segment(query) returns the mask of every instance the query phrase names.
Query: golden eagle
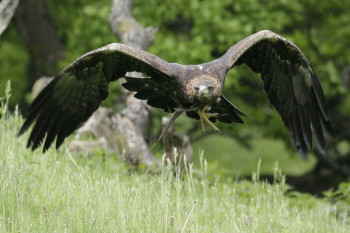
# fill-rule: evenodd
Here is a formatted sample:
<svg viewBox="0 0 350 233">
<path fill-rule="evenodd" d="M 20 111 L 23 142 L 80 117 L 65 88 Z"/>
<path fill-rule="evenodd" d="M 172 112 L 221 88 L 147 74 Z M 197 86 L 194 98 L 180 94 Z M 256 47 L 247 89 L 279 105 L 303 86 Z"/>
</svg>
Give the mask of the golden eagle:
<svg viewBox="0 0 350 233">
<path fill-rule="evenodd" d="M 33 129 L 28 140 L 27 147 L 35 149 L 45 140 L 43 148 L 44 152 L 48 149 L 57 136 L 56 149 L 60 146 L 66 137 L 90 117 L 108 95 L 108 87 L 109 83 L 123 77 L 127 79 L 123 86 L 130 91 L 136 92 L 135 97 L 139 99 L 146 100 L 148 105 L 162 109 L 166 112 L 175 113 L 168 126 L 170 126 L 181 113 L 186 112 L 188 117 L 200 120 L 203 133 L 206 125 L 210 125 L 214 130 L 221 132 L 213 123 L 216 119 L 224 123 L 243 123 L 241 116 L 246 115 L 225 98 L 222 94 L 226 73 L 233 67 L 244 63 L 250 67 L 252 71 L 260 73 L 264 84 L 264 89 L 272 105 L 276 108 L 290 133 L 292 141 L 298 151 L 302 156 L 306 156 L 307 149 L 312 147 L 312 131 L 316 139 L 316 145 L 321 152 L 325 152 L 325 141 L 323 133 L 323 128 L 332 135 L 332 130 L 327 111 L 326 102 L 320 82 L 308 61 L 298 47 L 286 39 L 268 30 L 262 30 L 240 41 L 233 46 L 221 57 L 211 62 L 197 65 L 185 65 L 174 63 L 169 63 L 152 54 L 118 43 L 113 43 L 87 53 L 79 58 L 59 73 L 42 91 L 33 102 L 30 107 L 28 116 L 20 130 L 19 135 L 24 133 L 35 122 Z M 126 73 L 132 71 L 142 72 L 150 77 L 144 78 L 126 77 Z"/>
</svg>

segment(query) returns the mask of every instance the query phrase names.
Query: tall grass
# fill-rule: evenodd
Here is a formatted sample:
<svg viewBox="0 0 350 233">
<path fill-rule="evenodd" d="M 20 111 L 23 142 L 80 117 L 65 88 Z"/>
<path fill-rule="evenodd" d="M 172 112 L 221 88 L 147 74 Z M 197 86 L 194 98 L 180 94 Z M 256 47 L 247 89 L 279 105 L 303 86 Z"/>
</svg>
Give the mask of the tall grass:
<svg viewBox="0 0 350 233">
<path fill-rule="evenodd" d="M 272 185 L 260 182 L 258 172 L 254 173 L 255 182 L 244 181 L 239 183 L 219 181 L 209 182 L 206 176 L 206 163 L 202 158 L 200 174 L 195 176 L 190 167 L 183 177 L 175 176 L 172 168 L 164 165 L 158 174 L 133 171 L 112 156 L 106 155 L 93 156 L 72 154 L 63 149 L 59 151 L 50 148 L 44 155 L 40 150 L 33 152 L 25 148 L 25 141 L 28 135 L 17 138 L 17 133 L 23 118 L 16 112 L 10 116 L 0 118 L 0 232 L 294 232 L 349 232 L 350 224 L 348 214 L 339 215 L 334 205 L 324 200 L 317 199 L 306 195 L 286 196 L 285 192 L 287 188 L 281 175 L 276 171 L 276 184 Z"/>
</svg>

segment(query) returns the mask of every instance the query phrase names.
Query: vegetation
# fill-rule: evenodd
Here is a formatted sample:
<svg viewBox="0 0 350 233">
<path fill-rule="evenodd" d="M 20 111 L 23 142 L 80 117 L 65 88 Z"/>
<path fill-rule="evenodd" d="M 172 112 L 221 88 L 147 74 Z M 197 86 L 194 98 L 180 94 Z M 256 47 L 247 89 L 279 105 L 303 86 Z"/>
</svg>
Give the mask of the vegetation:
<svg viewBox="0 0 350 233">
<path fill-rule="evenodd" d="M 318 199 L 310 195 L 295 193 L 286 193 L 288 187 L 279 169 L 275 167 L 275 181 L 273 185 L 259 181 L 259 165 L 253 175 L 253 182 L 244 181 L 234 182 L 217 178 L 213 180 L 207 177 L 207 164 L 202 155 L 200 170 L 194 171 L 191 166 L 184 176 L 174 175 L 171 167 L 163 166 L 157 175 L 144 171 L 140 172 L 131 170 L 122 162 L 112 156 L 102 154 L 95 156 L 73 154 L 63 149 L 58 151 L 52 148 L 44 155 L 38 151 L 33 152 L 25 148 L 25 137 L 17 138 L 17 132 L 23 121 L 17 110 L 10 116 L 4 103 L 1 109 L 4 115 L 0 120 L 0 181 L 1 185 L 0 200 L 0 232 L 7 232 L 294 232 L 347 232 L 350 226 L 349 207 L 350 207 L 349 186 L 344 183 L 343 188 L 336 192 L 329 191 L 326 198 Z"/>
</svg>

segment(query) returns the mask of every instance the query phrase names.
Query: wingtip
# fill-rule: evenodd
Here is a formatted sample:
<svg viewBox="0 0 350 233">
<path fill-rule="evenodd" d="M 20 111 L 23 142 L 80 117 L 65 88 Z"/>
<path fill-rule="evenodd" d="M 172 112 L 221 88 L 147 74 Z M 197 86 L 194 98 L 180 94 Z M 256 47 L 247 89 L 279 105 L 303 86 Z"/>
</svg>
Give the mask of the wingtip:
<svg viewBox="0 0 350 233">
<path fill-rule="evenodd" d="M 32 123 L 33 122 L 29 122 L 28 118 L 29 119 L 28 117 L 27 119 L 23 124 L 19 131 L 17 136 L 19 137 L 20 136 L 24 134 L 29 128 Z"/>
<path fill-rule="evenodd" d="M 303 148 L 299 147 L 298 149 L 297 147 L 297 151 L 303 160 L 306 160 L 307 156 L 307 150 Z"/>
<path fill-rule="evenodd" d="M 23 126 L 19 131 L 17 135 L 17 137 L 19 137 L 25 133 L 27 129 L 23 129 Z"/>
<path fill-rule="evenodd" d="M 156 149 L 158 145 L 158 140 L 155 145 L 152 147 L 152 151 L 156 151 L 154 150 Z"/>
<path fill-rule="evenodd" d="M 44 146 L 42 152 L 45 153 L 49 148 Z"/>
<path fill-rule="evenodd" d="M 334 131 L 332 125 L 329 120 L 324 120 L 323 122 L 323 126 L 324 126 L 328 134 L 333 138 L 335 137 Z"/>
</svg>

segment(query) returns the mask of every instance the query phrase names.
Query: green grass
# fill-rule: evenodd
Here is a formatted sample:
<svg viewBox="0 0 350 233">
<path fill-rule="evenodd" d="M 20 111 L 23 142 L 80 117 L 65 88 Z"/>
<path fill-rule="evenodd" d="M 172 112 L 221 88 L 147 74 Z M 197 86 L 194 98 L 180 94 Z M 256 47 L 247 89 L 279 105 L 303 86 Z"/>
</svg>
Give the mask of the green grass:
<svg viewBox="0 0 350 233">
<path fill-rule="evenodd" d="M 209 173 L 215 172 L 215 174 L 225 177 L 235 178 L 241 176 L 250 176 L 252 172 L 256 167 L 259 160 L 261 160 L 261 174 L 273 174 L 273 168 L 277 161 L 279 168 L 287 175 L 301 175 L 306 173 L 314 168 L 316 161 L 313 155 L 308 156 L 304 161 L 294 149 L 288 149 L 282 140 L 273 139 L 262 136 L 261 127 L 256 127 L 254 118 L 245 119 L 245 124 L 232 124 L 234 128 L 239 130 L 245 134 L 252 135 L 249 141 L 251 148 L 249 149 L 245 147 L 238 142 L 228 136 L 215 133 L 207 135 L 200 139 L 192 143 L 194 156 L 193 157 L 194 168 L 199 169 L 199 154 L 204 151 L 204 156 L 209 164 Z M 188 117 L 182 115 L 174 124 L 176 129 L 183 133 L 189 129 L 183 129 L 188 127 Z M 227 124 L 219 124 L 218 126 L 224 133 L 230 130 Z M 209 126 L 206 130 L 214 132 Z M 154 131 L 152 135 L 158 135 Z M 162 150 L 157 150 L 161 153 Z"/>
<path fill-rule="evenodd" d="M 198 174 L 194 175 L 191 168 L 183 178 L 175 178 L 170 167 L 164 167 L 157 173 L 133 171 L 113 156 L 107 155 L 88 156 L 72 154 L 63 149 L 58 151 L 51 149 L 43 155 L 40 151 L 33 152 L 25 148 L 25 141 L 28 135 L 17 138 L 16 135 L 22 122 L 21 117 L 16 113 L 6 119 L 4 115 L 0 120 L 0 232 L 183 232 L 229 232 L 348 232 L 350 225 L 347 206 L 338 211 L 337 206 L 325 200 L 302 194 L 284 195 L 287 188 L 281 175 L 276 175 L 276 184 L 271 185 L 258 181 L 258 173 L 254 173 L 254 182 L 226 182 L 220 179 L 212 181 L 207 180 L 207 163 L 202 160 Z"/>
<path fill-rule="evenodd" d="M 215 134 L 208 136 L 197 142 L 193 146 L 193 150 L 195 154 L 193 163 L 198 164 L 198 160 L 200 151 L 205 151 L 205 157 L 211 165 L 210 166 L 210 170 L 214 169 L 224 176 L 249 176 L 256 167 L 259 160 L 263 161 L 261 162 L 261 174 L 272 174 L 274 165 L 277 161 L 284 174 L 291 175 L 301 175 L 307 172 L 313 168 L 316 162 L 314 156 L 308 156 L 306 160 L 301 159 L 299 155 L 295 152 L 292 152 L 286 148 L 284 143 L 280 141 L 267 138 L 262 138 L 256 137 L 251 143 L 252 148 L 248 149 L 228 137 Z"/>
</svg>

